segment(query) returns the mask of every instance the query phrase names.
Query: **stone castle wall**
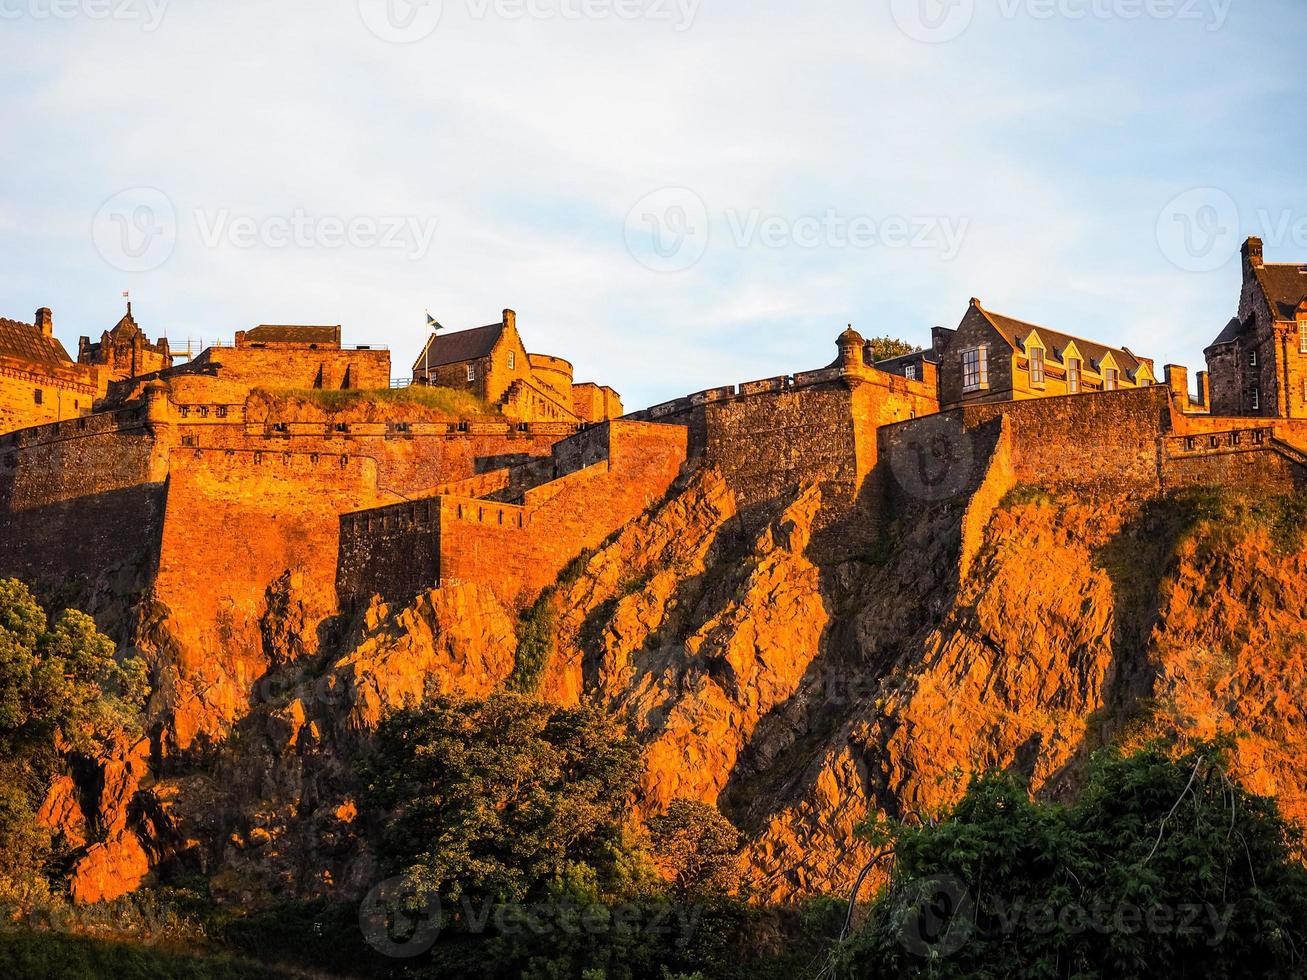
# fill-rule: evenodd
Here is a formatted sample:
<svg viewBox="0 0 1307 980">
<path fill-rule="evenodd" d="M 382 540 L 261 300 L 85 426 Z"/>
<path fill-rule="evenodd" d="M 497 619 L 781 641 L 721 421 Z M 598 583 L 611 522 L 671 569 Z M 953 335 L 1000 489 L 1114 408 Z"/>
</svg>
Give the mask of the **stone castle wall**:
<svg viewBox="0 0 1307 980">
<path fill-rule="evenodd" d="M 564 565 L 583 550 L 594 546 L 665 494 L 686 460 L 686 431 L 681 427 L 617 421 L 600 425 L 558 444 L 549 481 L 519 492 L 517 503 L 466 496 L 446 495 L 343 516 L 337 586 L 342 603 L 364 601 L 376 593 L 389 600 L 402 599 L 449 580 L 485 583 L 509 605 L 523 606 L 554 581 Z"/>
</svg>

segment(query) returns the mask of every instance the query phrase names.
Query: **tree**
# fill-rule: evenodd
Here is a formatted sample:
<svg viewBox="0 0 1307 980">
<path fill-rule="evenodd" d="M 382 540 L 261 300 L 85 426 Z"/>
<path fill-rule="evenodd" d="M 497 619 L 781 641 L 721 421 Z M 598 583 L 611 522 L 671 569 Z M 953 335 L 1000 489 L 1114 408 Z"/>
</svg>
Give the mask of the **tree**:
<svg viewBox="0 0 1307 980">
<path fill-rule="evenodd" d="M 390 715 L 378 728 L 376 748 L 363 770 L 368 802 L 390 814 L 379 843 L 382 855 L 393 871 L 403 871 L 418 890 L 452 900 L 465 895 L 505 902 L 522 901 L 562 877 L 607 882 L 619 875 L 623 817 L 638 774 L 637 747 L 621 726 L 590 707 L 559 708 L 520 694 L 501 692 L 480 701 L 445 695 Z"/>
<path fill-rule="evenodd" d="M 730 895 L 739 891 L 741 876 L 739 851 L 743 836 L 716 808 L 700 801 L 677 799 L 672 801 L 665 813 L 650 819 L 648 826 L 654 855 L 660 870 L 672 883 L 679 897 Z"/>
<path fill-rule="evenodd" d="M 878 361 L 918 352 L 921 348 L 908 342 L 886 336 L 866 340 L 872 361 Z"/>
<path fill-rule="evenodd" d="M 113 642 L 98 632 L 89 615 L 67 609 L 52 621 L 27 587 L 16 579 L 0 579 L 0 875 L 10 879 L 34 873 L 48 858 L 50 838 L 36 823 L 36 813 L 54 775 L 66 769 L 69 756 L 93 753 L 118 737 L 139 735 L 147 684 L 146 665 L 138 658 L 115 659 Z"/>
<path fill-rule="evenodd" d="M 1207 743 L 1173 759 L 1161 745 L 1127 756 L 1106 749 L 1093 760 L 1088 783 L 1078 802 L 1070 806 L 1031 801 L 1027 786 L 1011 774 L 991 773 L 976 780 L 956 808 L 938 826 L 894 827 L 895 868 L 889 889 L 874 903 L 866 923 L 833 957 L 834 976 L 977 977 L 1277 977 L 1303 975 L 1307 953 L 1307 874 L 1300 862 L 1300 832 L 1279 817 L 1274 801 L 1245 793 L 1227 778 L 1225 747 Z"/>
</svg>

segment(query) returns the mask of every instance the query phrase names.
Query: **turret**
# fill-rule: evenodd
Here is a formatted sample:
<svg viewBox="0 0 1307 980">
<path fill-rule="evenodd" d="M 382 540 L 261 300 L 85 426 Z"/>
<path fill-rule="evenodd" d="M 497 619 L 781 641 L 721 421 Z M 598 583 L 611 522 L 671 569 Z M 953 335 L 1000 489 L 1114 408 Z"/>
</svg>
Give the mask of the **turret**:
<svg viewBox="0 0 1307 980">
<path fill-rule="evenodd" d="M 847 329 L 840 335 L 837 341 L 840 367 L 846 371 L 853 371 L 860 370 L 865 367 L 865 359 L 864 354 L 865 340 L 850 324 Z"/>
</svg>

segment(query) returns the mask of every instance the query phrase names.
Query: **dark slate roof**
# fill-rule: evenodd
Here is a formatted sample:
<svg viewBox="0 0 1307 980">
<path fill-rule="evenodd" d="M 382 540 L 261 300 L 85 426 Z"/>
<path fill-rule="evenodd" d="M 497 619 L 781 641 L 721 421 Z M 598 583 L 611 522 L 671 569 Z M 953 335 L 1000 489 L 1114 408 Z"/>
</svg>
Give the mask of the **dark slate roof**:
<svg viewBox="0 0 1307 980">
<path fill-rule="evenodd" d="M 988 311 L 976 303 L 976 307 L 1014 349 L 1024 352 L 1023 341 L 1034 330 L 1049 347 L 1045 352 L 1057 363 L 1062 363 L 1064 350 L 1072 342 L 1088 361 L 1095 372 L 1109 351 L 1119 368 L 1133 378 L 1142 364 L 1148 365 L 1150 374 L 1154 373 L 1152 359 L 1138 357 L 1126 348 L 1116 348 Z"/>
<path fill-rule="evenodd" d="M 434 334 L 414 364 L 414 373 L 420 368 L 434 367 L 476 359 L 489 355 L 501 337 L 504 327 L 503 322 L 446 334 Z"/>
<path fill-rule="evenodd" d="M 53 366 L 69 365 L 72 361 L 61 343 L 56 339 L 43 336 L 38 326 L 0 317 L 0 354 L 28 362 Z"/>
<path fill-rule="evenodd" d="M 1243 331 L 1247 325 L 1236 317 L 1231 319 L 1218 336 L 1212 343 L 1209 348 L 1233 342 Z"/>
<path fill-rule="evenodd" d="M 1256 276 L 1271 306 L 1272 311 L 1276 318 L 1282 320 L 1294 320 L 1298 309 L 1307 297 L 1307 267 L 1287 264 L 1268 264 L 1256 270 Z"/>
<path fill-rule="evenodd" d="M 245 332 L 245 343 L 256 343 L 315 344 L 320 345 L 339 344 L 341 326 L 260 325 Z"/>
</svg>

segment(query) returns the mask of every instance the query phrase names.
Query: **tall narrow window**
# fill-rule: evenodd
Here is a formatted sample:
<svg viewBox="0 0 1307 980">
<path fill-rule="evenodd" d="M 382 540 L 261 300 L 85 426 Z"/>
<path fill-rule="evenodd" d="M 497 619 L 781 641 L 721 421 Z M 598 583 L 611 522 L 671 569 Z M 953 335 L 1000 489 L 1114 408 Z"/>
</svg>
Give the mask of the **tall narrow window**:
<svg viewBox="0 0 1307 980">
<path fill-rule="evenodd" d="M 1307 353 L 1307 319 L 1299 320 L 1299 329 L 1300 353 Z"/>
<path fill-rule="evenodd" d="M 509 370 L 515 370 L 515 351 L 510 350 L 507 355 L 507 366 Z"/>
<path fill-rule="evenodd" d="M 976 347 L 962 352 L 963 392 L 978 390 L 987 386 L 988 381 L 987 372 L 987 346 Z"/>
<path fill-rule="evenodd" d="M 913 364 L 907 364 L 904 369 L 904 376 L 910 380 L 917 380 L 918 378 L 917 365 Z"/>
<path fill-rule="evenodd" d="M 1067 389 L 1069 393 L 1079 393 L 1081 389 L 1081 360 L 1074 358 L 1069 358 L 1067 361 L 1066 377 Z"/>
<path fill-rule="evenodd" d="M 1106 368 L 1103 372 L 1104 383 L 1103 388 L 1106 392 L 1118 389 L 1118 373 L 1116 369 L 1110 368 Z"/>
<path fill-rule="evenodd" d="M 1258 365 L 1258 354 L 1256 348 L 1249 350 L 1249 367 L 1255 367 Z"/>
<path fill-rule="evenodd" d="M 467 366 L 466 377 L 468 382 L 475 382 L 476 378 L 476 369 L 474 365 L 470 364 Z"/>
<path fill-rule="evenodd" d="M 1045 371 L 1044 350 L 1040 348 L 1032 348 L 1030 351 L 1030 380 L 1032 384 L 1043 385 L 1045 381 Z"/>
<path fill-rule="evenodd" d="M 43 390 L 39 389 L 34 389 L 34 404 L 40 405 L 43 404 Z"/>
<path fill-rule="evenodd" d="M 1258 387 L 1255 386 L 1250 389 L 1249 394 L 1250 409 L 1253 411 L 1260 411 L 1260 392 Z"/>
</svg>

